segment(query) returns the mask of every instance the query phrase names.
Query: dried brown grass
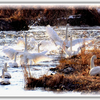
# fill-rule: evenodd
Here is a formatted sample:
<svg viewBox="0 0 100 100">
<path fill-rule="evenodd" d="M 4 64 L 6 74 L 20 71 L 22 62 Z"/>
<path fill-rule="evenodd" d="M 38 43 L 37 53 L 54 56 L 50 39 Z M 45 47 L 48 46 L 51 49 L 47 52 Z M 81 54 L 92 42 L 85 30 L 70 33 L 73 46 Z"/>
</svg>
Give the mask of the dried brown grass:
<svg viewBox="0 0 100 100">
<path fill-rule="evenodd" d="M 100 66 L 100 50 L 98 49 L 91 50 L 87 52 L 87 55 L 84 50 L 84 48 L 79 55 L 71 57 L 72 58 L 63 58 L 58 62 L 60 63 L 56 68 L 58 72 L 60 72 L 58 71 L 67 67 L 72 67 L 74 70 L 74 72 L 67 74 L 62 73 L 57 73 L 53 75 L 45 75 L 43 76 L 38 79 L 32 77 L 28 77 L 28 75 L 25 81 L 26 82 L 26 86 L 27 88 L 42 87 L 48 87 L 52 89 L 69 90 L 82 91 L 86 90 L 84 91 L 99 91 L 100 89 L 100 75 L 91 76 L 89 75 L 90 67 L 90 58 L 94 55 L 98 56 L 96 57 L 98 58 L 94 61 L 95 65 L 96 65 Z M 28 73 L 27 70 L 24 69 L 26 74 Z"/>
</svg>

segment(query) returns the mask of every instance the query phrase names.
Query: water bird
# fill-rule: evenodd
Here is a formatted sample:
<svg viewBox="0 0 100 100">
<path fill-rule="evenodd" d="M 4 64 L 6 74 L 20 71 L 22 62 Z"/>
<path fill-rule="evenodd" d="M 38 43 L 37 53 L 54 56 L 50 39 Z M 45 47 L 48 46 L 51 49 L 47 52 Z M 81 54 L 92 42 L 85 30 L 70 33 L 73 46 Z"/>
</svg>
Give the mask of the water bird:
<svg viewBox="0 0 100 100">
<path fill-rule="evenodd" d="M 76 55 L 80 52 L 82 47 L 85 45 L 87 45 L 91 43 L 94 39 L 95 38 L 80 38 L 73 40 L 72 39 L 72 33 L 70 36 L 70 41 L 68 41 L 68 35 L 67 37 L 68 33 L 68 26 L 69 26 L 67 23 L 66 28 L 66 37 L 64 41 L 63 41 L 53 29 L 54 28 L 51 28 L 49 24 L 46 28 L 46 32 L 50 38 L 55 44 L 57 46 L 58 44 L 60 48 L 62 48 L 66 55 L 70 57 L 74 55 Z"/>
<path fill-rule="evenodd" d="M 44 55 L 48 52 L 46 51 L 39 53 L 29 53 L 27 50 L 27 35 L 25 33 L 25 47 L 24 51 L 19 53 L 18 55 L 20 55 L 20 64 L 23 65 L 29 61 L 30 60 L 31 60 L 35 63 L 42 61 L 48 61 L 52 59 L 50 58 L 46 55 Z"/>
<path fill-rule="evenodd" d="M 95 56 L 97 55 L 93 55 L 91 58 L 90 63 L 90 69 L 89 74 L 92 76 L 99 74 L 100 74 L 100 66 L 95 66 L 94 63 L 94 59 L 98 58 Z"/>
<path fill-rule="evenodd" d="M 17 45 L 25 45 L 24 38 L 20 37 L 18 37 L 17 41 Z"/>
<path fill-rule="evenodd" d="M 14 55 L 14 60 L 11 62 L 9 62 L 9 67 L 14 67 L 12 68 L 17 67 L 18 67 L 18 65 L 16 61 L 16 57 L 18 53 L 19 52 L 15 52 Z"/>
<path fill-rule="evenodd" d="M 46 55 L 44 55 L 48 52 L 46 51 L 39 53 L 29 53 L 31 54 L 27 55 L 27 58 L 33 60 L 34 64 L 35 64 L 42 61 L 49 61 L 53 60 L 53 59 L 49 57 Z"/>
<path fill-rule="evenodd" d="M 24 51 L 23 51 L 17 54 L 20 55 L 20 63 L 21 65 L 25 63 L 26 63 L 25 60 L 26 59 L 25 56 L 26 58 L 28 54 L 29 56 L 29 52 L 27 50 L 27 34 L 25 34 L 25 41 L 24 39 L 25 43 L 25 46 Z"/>
<path fill-rule="evenodd" d="M 4 71 L 4 77 L 7 78 L 11 78 L 11 76 L 9 72 L 7 70 L 7 63 L 5 63 L 4 65 L 4 69 L 5 73 Z"/>
<path fill-rule="evenodd" d="M 67 38 L 63 41 L 53 29 L 50 25 L 47 25 L 46 29 L 46 33 L 52 41 L 52 43 L 53 41 L 55 45 L 60 45 L 62 48 L 62 46 L 64 42 L 67 43 Z M 67 37 L 67 32 L 66 35 Z"/>
<path fill-rule="evenodd" d="M 55 52 L 57 51 L 59 47 L 54 44 L 51 40 L 42 40 L 38 45 L 38 52 L 43 51 L 48 51 L 50 54 L 52 51 Z"/>
<path fill-rule="evenodd" d="M 6 56 L 8 56 L 12 61 L 14 58 L 14 56 L 15 52 L 19 52 L 18 51 L 8 46 L 4 46 L 2 50 Z"/>
<path fill-rule="evenodd" d="M 72 46 L 74 46 L 78 44 L 81 45 L 85 45 L 83 44 L 87 45 L 93 41 L 95 39 L 93 38 L 80 38 L 72 40 L 72 37 L 69 38 L 71 38 L 70 41 L 67 42 L 66 47 L 68 48 Z M 72 41 L 72 45 L 71 43 Z"/>
<path fill-rule="evenodd" d="M 29 46 L 32 48 L 34 48 L 38 43 L 33 37 L 29 40 L 28 45 Z"/>
<path fill-rule="evenodd" d="M 64 49 L 66 54 L 68 55 L 66 56 L 70 56 L 70 57 L 74 55 L 78 55 L 76 54 L 80 53 L 82 47 L 83 47 L 90 44 L 90 42 L 91 44 L 93 40 L 94 42 L 94 38 L 80 38 L 73 40 L 72 39 L 72 35 L 70 35 L 70 41 L 68 41 L 65 49 Z"/>
<path fill-rule="evenodd" d="M 4 78 L 11 78 L 11 76 L 9 72 L 7 70 L 7 63 L 5 63 L 4 66 L 4 68 L 3 68 L 5 72 L 4 73 Z M 2 76 L 1 74 L 0 79 Z"/>
<path fill-rule="evenodd" d="M 49 25 L 47 25 L 46 30 L 46 32 L 50 39 L 55 45 L 55 47 L 56 45 L 58 50 L 63 50 L 66 54 L 66 45 L 68 42 L 68 30 L 69 24 L 67 24 L 66 27 L 66 36 L 65 40 L 62 40 L 55 31 L 56 30 L 52 30 L 54 29 Z"/>
<path fill-rule="evenodd" d="M 36 45 L 37 44 L 39 43 L 37 42 L 36 41 L 33 37 L 31 38 L 30 39 L 27 44 L 28 47 L 33 49 Z M 18 37 L 17 41 L 17 45 L 21 47 L 25 46 L 25 42 L 24 38 Z"/>
<path fill-rule="evenodd" d="M 2 72 L 2 79 L 0 81 L 0 85 L 9 85 L 10 83 L 9 79 L 5 78 L 5 74 L 3 73 L 5 73 L 5 69 L 3 67 Z"/>
</svg>

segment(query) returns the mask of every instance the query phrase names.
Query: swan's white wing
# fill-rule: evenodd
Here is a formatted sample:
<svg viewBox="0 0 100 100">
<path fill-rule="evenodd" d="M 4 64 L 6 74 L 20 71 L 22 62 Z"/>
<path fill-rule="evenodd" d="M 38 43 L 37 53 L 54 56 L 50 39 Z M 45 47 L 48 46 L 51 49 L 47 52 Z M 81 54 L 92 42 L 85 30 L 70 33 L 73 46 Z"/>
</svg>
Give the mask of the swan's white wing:
<svg viewBox="0 0 100 100">
<path fill-rule="evenodd" d="M 87 45 L 88 44 L 94 40 L 93 38 L 79 38 L 72 41 L 72 46 L 76 45 L 77 44 L 82 44 L 83 46 L 83 44 Z M 70 42 L 69 40 L 66 46 L 69 47 L 70 47 Z"/>
<path fill-rule="evenodd" d="M 11 78 L 11 75 L 7 72 L 5 72 L 4 75 L 4 77 L 9 78 Z"/>
<path fill-rule="evenodd" d="M 47 51 L 57 50 L 57 46 L 51 41 L 42 41 L 40 46 L 39 49 L 42 50 L 49 50 Z"/>
<path fill-rule="evenodd" d="M 24 38 L 18 37 L 17 42 L 17 43 L 21 43 L 25 44 L 25 42 Z"/>
<path fill-rule="evenodd" d="M 34 62 L 35 63 L 43 61 L 48 61 L 53 60 L 44 54 L 46 53 L 44 52 L 40 53 L 35 53 L 28 55 L 27 56 L 28 59 L 32 59 Z"/>
<path fill-rule="evenodd" d="M 5 54 L 6 55 L 11 59 L 15 58 L 14 57 L 14 53 L 17 52 L 17 51 L 12 48 L 6 48 L 2 50 Z"/>
<path fill-rule="evenodd" d="M 93 75 L 100 74 L 100 66 L 95 66 L 97 67 L 93 67 L 90 71 L 90 73 L 89 71 L 90 75 Z"/>
<path fill-rule="evenodd" d="M 31 38 L 28 43 L 29 46 L 33 48 L 39 43 L 33 38 Z"/>
<path fill-rule="evenodd" d="M 18 64 L 17 63 L 12 61 L 13 62 L 9 62 L 8 65 L 10 67 L 18 67 Z"/>
<path fill-rule="evenodd" d="M 52 59 L 45 55 L 35 55 L 35 58 L 33 59 L 34 63 L 37 63 L 43 61 L 51 61 Z"/>
<path fill-rule="evenodd" d="M 51 39 L 54 41 L 56 41 L 63 42 L 56 32 L 52 29 L 54 28 L 49 27 L 51 26 L 49 24 L 46 28 L 46 32 L 47 34 L 50 38 Z"/>
</svg>

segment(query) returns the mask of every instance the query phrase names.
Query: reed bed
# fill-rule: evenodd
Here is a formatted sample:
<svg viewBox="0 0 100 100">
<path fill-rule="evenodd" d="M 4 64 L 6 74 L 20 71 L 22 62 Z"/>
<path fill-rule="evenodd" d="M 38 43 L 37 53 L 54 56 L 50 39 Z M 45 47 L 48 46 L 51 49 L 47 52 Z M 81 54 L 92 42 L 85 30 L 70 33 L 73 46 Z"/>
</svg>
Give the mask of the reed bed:
<svg viewBox="0 0 100 100">
<path fill-rule="evenodd" d="M 52 70 L 58 72 L 55 74 L 47 75 L 43 75 L 43 76 L 37 79 L 37 78 L 32 77 L 30 72 L 29 71 L 29 67 L 27 70 L 25 66 L 24 68 L 25 82 L 26 83 L 25 86 L 26 88 L 30 88 L 31 89 L 35 87 L 39 87 L 48 88 L 56 90 L 60 89 L 59 90 L 78 91 L 100 91 L 100 75 L 91 76 L 89 75 L 90 67 L 90 60 L 93 55 L 96 55 L 97 56 L 97 60 L 96 58 L 94 62 L 95 64 L 95 66 L 100 66 L 100 51 L 99 49 L 95 49 L 95 47 L 93 50 L 85 51 L 84 47 L 81 51 L 81 53 L 75 56 L 73 56 L 70 58 L 61 58 L 59 61 L 59 65 L 55 68 L 53 69 L 52 67 Z M 66 68 L 69 67 L 70 67 L 74 69 L 74 71 L 66 74 L 67 73 L 62 73 L 61 71 Z"/>
</svg>

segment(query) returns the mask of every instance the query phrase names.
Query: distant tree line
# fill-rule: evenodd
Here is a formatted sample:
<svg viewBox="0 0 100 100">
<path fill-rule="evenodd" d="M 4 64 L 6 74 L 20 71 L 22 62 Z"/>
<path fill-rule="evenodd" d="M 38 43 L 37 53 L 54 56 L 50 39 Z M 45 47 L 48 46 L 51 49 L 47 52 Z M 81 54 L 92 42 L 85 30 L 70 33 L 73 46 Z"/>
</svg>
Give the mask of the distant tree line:
<svg viewBox="0 0 100 100">
<path fill-rule="evenodd" d="M 83 8 L 71 6 L 59 8 L 51 8 L 53 9 L 46 7 L 48 8 L 43 7 L 42 9 L 42 7 L 38 8 L 34 6 L 30 8 L 26 7 L 26 9 L 24 6 L 24 8 L 20 6 L 20 7 L 11 8 L 8 6 L 6 7 L 0 7 L 0 30 L 28 30 L 28 25 L 31 24 L 37 25 L 41 25 L 45 26 L 49 24 L 52 26 L 54 25 L 58 26 L 56 25 L 66 25 L 68 23 L 73 26 L 78 25 L 90 25 L 88 26 L 100 25 L 100 15 L 97 11 L 95 7 L 90 7 L 92 6 L 86 7 L 81 7 Z M 72 15 L 79 15 L 80 13 L 81 15 L 80 19 L 75 18 L 73 19 L 69 19 L 69 16 Z"/>
</svg>

